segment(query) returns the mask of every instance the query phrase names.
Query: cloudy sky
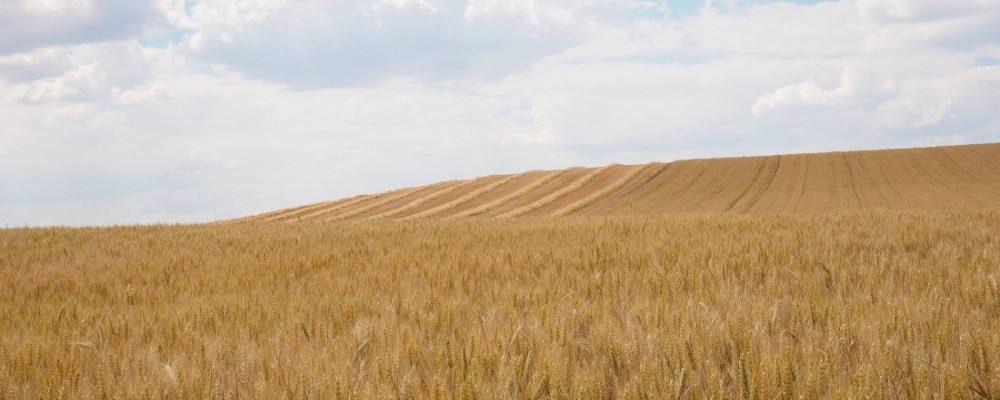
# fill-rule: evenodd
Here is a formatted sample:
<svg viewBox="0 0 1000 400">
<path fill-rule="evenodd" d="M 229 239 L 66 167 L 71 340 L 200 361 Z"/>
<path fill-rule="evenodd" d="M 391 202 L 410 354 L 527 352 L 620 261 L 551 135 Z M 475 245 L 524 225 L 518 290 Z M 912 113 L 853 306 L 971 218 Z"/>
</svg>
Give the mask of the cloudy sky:
<svg viewBox="0 0 1000 400">
<path fill-rule="evenodd" d="M 497 173 L 695 158 L 990 142 L 1000 141 L 1000 0 L 679 1 L 621 0 L 77 0 L 0 0 L 0 226 L 203 222 L 364 193 Z"/>
</svg>

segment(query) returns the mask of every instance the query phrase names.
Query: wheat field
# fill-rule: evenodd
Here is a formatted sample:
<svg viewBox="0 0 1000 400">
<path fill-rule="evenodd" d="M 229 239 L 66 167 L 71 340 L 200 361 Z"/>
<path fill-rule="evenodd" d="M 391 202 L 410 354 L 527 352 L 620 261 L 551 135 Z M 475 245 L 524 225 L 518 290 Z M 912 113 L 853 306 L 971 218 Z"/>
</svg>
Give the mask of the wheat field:
<svg viewBox="0 0 1000 400">
<path fill-rule="evenodd" d="M 1000 389 L 1000 144 L 917 149 L 701 160 L 542 171 L 452 181 L 301 206 L 214 224 L 69 228 L 0 229 L 0 399 L 239 398 L 632 399 L 997 398 Z"/>
<path fill-rule="evenodd" d="M 0 229 L 0 398 L 754 398 L 991 398 L 1000 394 L 1000 216 L 996 209 L 943 211 L 864 211 L 812 214 L 721 214 L 627 217 L 520 218 L 495 220 L 431 220 L 282 224 L 267 222 L 223 225 Z"/>
</svg>

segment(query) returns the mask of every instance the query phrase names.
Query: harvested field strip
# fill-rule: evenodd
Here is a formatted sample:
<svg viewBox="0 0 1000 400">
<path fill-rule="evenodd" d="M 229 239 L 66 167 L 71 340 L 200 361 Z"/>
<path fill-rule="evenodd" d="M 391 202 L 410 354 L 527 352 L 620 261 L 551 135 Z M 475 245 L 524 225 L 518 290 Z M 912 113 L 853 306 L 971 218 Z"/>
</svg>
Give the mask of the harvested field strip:
<svg viewBox="0 0 1000 400">
<path fill-rule="evenodd" d="M 423 215 L 422 213 L 445 205 L 452 202 L 460 199 L 471 193 L 488 186 L 507 177 L 506 175 L 491 175 L 471 180 L 461 188 L 423 203 L 419 206 L 397 215 L 396 219 L 408 219 L 415 215 Z"/>
<path fill-rule="evenodd" d="M 284 209 L 268 212 L 257 216 L 257 218 L 261 218 L 265 220 L 272 221 L 285 215 L 290 215 L 298 213 L 304 210 L 311 209 L 323 206 L 326 206 L 347 200 L 343 199 L 339 199 L 341 200 L 330 201 Z M 233 220 L 230 222 L 243 222 L 244 218 Z"/>
<path fill-rule="evenodd" d="M 980 161 L 973 163 L 972 169 L 982 169 L 984 173 L 990 173 L 995 177 L 1000 179 L 1000 157 L 996 156 L 1000 153 L 1000 143 L 976 145 L 963 147 L 959 146 L 949 148 L 957 158 L 969 161 L 974 157 Z"/>
<path fill-rule="evenodd" d="M 552 171 L 533 170 L 526 173 L 521 174 L 479 197 L 450 209 L 445 213 L 438 214 L 437 217 L 444 218 L 453 218 L 457 215 L 495 201 L 496 199 L 505 197 L 522 189 L 544 176 L 549 174 Z"/>
<path fill-rule="evenodd" d="M 881 180 L 883 176 L 879 170 L 882 162 L 881 157 L 875 156 L 870 154 L 849 152 L 846 156 L 853 166 L 856 180 L 855 184 L 862 201 L 862 209 L 885 209 L 890 208 L 893 202 L 893 185 L 889 182 L 885 182 Z"/>
<path fill-rule="evenodd" d="M 780 165 L 781 156 L 773 156 L 766 159 L 760 165 L 752 180 L 748 180 L 749 184 L 726 208 L 726 212 L 739 211 L 748 211 L 770 187 Z"/>
<path fill-rule="evenodd" d="M 828 188 L 830 199 L 834 200 L 834 210 L 858 209 L 862 205 L 856 190 L 853 174 L 844 152 L 838 152 L 834 155 L 831 155 L 829 160 L 832 174 L 833 172 L 833 182 L 837 183 L 837 186 L 829 185 Z"/>
<path fill-rule="evenodd" d="M 864 204 L 862 201 L 858 191 L 858 179 L 859 177 L 852 166 L 847 153 L 841 153 L 844 164 L 848 173 L 848 177 L 847 181 L 852 193 L 853 193 L 853 197 L 856 203 L 854 208 L 863 208 Z"/>
<path fill-rule="evenodd" d="M 726 181 L 732 174 L 725 164 L 715 163 L 705 160 L 699 160 L 699 162 L 687 164 L 689 175 L 694 177 L 683 185 L 675 198 L 669 199 L 670 212 L 687 209 L 697 212 L 715 212 L 722 211 L 713 208 L 708 200 L 718 200 L 717 194 L 718 190 L 714 186 L 732 187 Z"/>
<path fill-rule="evenodd" d="M 328 201 L 278 210 L 264 213 L 256 216 L 257 217 L 269 221 L 275 221 L 292 217 L 323 207 L 328 207 L 337 204 L 352 201 L 358 198 L 364 197 L 367 195 L 360 195 L 344 199 L 340 199 L 332 201 Z"/>
<path fill-rule="evenodd" d="M 572 184 L 576 180 L 589 172 L 589 169 L 581 167 L 567 169 L 566 172 L 541 185 L 537 189 L 532 190 L 517 198 L 513 199 L 507 203 L 479 215 L 478 218 L 493 218 L 534 202 L 560 189 Z"/>
<path fill-rule="evenodd" d="M 807 181 L 807 186 L 805 190 L 806 202 L 804 211 L 811 212 L 822 210 L 837 210 L 843 208 L 839 205 L 840 199 L 849 190 L 848 183 L 845 170 L 843 176 L 840 174 L 842 165 L 837 163 L 841 158 L 838 152 L 829 154 L 822 154 L 815 158 L 816 163 L 812 163 L 811 175 Z"/>
<path fill-rule="evenodd" d="M 775 156 L 767 158 L 769 162 L 765 175 L 762 174 L 761 185 L 758 189 L 754 191 L 749 200 L 744 208 L 745 211 L 749 211 L 753 209 L 764 195 L 771 190 L 778 172 L 780 170 L 783 157 L 781 156 Z"/>
<path fill-rule="evenodd" d="M 388 211 L 370 217 L 367 219 L 372 219 L 392 217 L 409 211 L 417 208 L 428 202 L 432 201 L 440 197 L 460 189 L 474 181 L 472 180 L 464 180 L 462 181 L 455 181 L 439 190 L 432 193 L 424 197 L 416 199 L 408 204 L 397 209 Z"/>
<path fill-rule="evenodd" d="M 479 215 L 499 207 L 508 203 L 513 200 L 521 197 L 569 171 L 570 170 L 559 170 L 552 171 L 542 176 L 533 182 L 509 194 L 492 201 L 454 215 L 451 217 L 470 217 Z"/>
<path fill-rule="evenodd" d="M 344 213 L 349 212 L 354 209 L 360 207 L 365 207 L 373 202 L 378 202 L 398 195 L 410 189 L 399 189 L 389 192 L 370 195 L 359 201 L 328 208 L 320 209 L 300 217 L 304 221 L 308 221 L 330 219 L 335 216 Z"/>
<path fill-rule="evenodd" d="M 341 204 L 345 204 L 359 200 L 367 197 L 371 195 L 360 195 L 344 199 L 324 202 L 303 206 L 280 210 L 263 214 L 257 218 L 262 218 L 267 221 L 279 221 L 293 219 L 297 219 L 297 217 L 321 208 L 333 207 Z"/>
<path fill-rule="evenodd" d="M 891 167 L 883 163 L 876 166 L 878 171 L 877 176 L 873 179 L 880 187 L 887 197 L 885 207 L 887 209 L 915 209 L 909 197 L 904 195 L 899 184 L 892 184 L 885 171 Z"/>
<path fill-rule="evenodd" d="M 546 196 L 539 200 L 519 208 L 507 212 L 497 217 L 501 218 L 507 218 L 519 216 L 549 204 L 570 193 L 578 189 L 595 177 L 602 173 L 612 166 L 607 166 L 594 169 L 571 184 Z"/>
<path fill-rule="evenodd" d="M 341 213 L 327 217 L 326 219 L 347 219 L 377 208 L 425 189 L 424 187 L 418 187 L 416 188 L 400 190 L 391 193 L 391 195 L 384 196 L 378 200 L 373 202 L 367 203 L 360 207 L 351 209 Z"/>
<path fill-rule="evenodd" d="M 490 192 L 514 179 L 530 172 L 526 172 L 519 174 L 509 175 L 488 185 L 481 187 L 451 201 L 406 217 L 409 218 L 418 218 L 430 216 L 449 210 L 476 199 L 485 194 Z"/>
<path fill-rule="evenodd" d="M 934 182 L 933 186 L 942 189 L 950 194 L 956 194 L 967 199 L 972 202 L 976 203 L 980 203 L 979 199 L 975 196 L 969 193 L 964 186 L 958 186 L 949 181 L 950 176 L 941 176 L 940 171 L 936 167 L 940 166 L 936 163 L 932 164 L 920 159 L 914 159 L 918 169 L 923 175 L 929 178 Z M 946 195 L 942 195 L 944 198 Z"/>
<path fill-rule="evenodd" d="M 793 210 L 801 200 L 808 162 L 808 158 L 800 155 L 781 156 L 780 163 L 776 168 L 770 185 L 766 190 L 758 192 L 759 196 L 752 205 L 745 211 L 756 213 L 766 213 L 784 210 Z"/>
<path fill-rule="evenodd" d="M 581 185 L 574 190 L 550 202 L 519 216 L 526 217 L 551 216 L 555 212 L 570 205 L 580 199 L 588 196 L 592 193 L 599 191 L 612 183 L 622 175 L 631 170 L 633 166 L 626 166 L 618 164 L 613 164 L 603 168 L 603 170 Z M 571 186 L 578 181 L 574 181 L 565 186 Z M 588 170 L 588 174 L 594 171 Z M 563 189 L 566 187 L 562 187 L 558 189 Z"/>
<path fill-rule="evenodd" d="M 602 215 L 629 214 L 631 210 L 635 210 L 635 205 L 632 200 L 637 193 L 648 188 L 651 182 L 666 171 L 672 165 L 668 163 L 648 163 L 648 168 L 644 168 L 631 180 L 623 185 L 622 188 L 596 200 L 576 211 L 572 214 L 591 215 Z"/>
<path fill-rule="evenodd" d="M 996 196 L 1000 196 L 1000 187 L 988 183 L 1000 181 L 1000 177 L 990 173 L 989 168 L 967 168 L 965 163 L 960 163 L 956 157 L 951 154 L 954 149 L 942 148 L 940 152 L 941 157 L 944 161 L 944 168 L 948 170 L 948 174 L 955 176 L 954 181 L 959 181 L 971 186 L 974 190 L 982 192 L 991 197 Z M 978 157 L 974 152 L 969 158 Z"/>
<path fill-rule="evenodd" d="M 364 220 L 376 215 L 393 211 L 414 201 L 436 192 L 442 188 L 450 185 L 454 181 L 446 181 L 435 184 L 422 186 L 417 190 L 411 192 L 404 196 L 400 196 L 377 207 L 370 208 L 361 213 L 354 214 L 347 218 L 340 218 L 343 220 Z"/>
<path fill-rule="evenodd" d="M 759 174 L 763 166 L 763 159 L 756 158 L 709 160 L 705 160 L 691 165 L 697 172 L 697 178 L 685 185 L 681 195 L 671 201 L 669 211 L 674 212 L 685 210 L 690 210 L 696 212 L 725 212 L 733 200 L 749 190 L 748 182 L 752 182 L 754 177 Z"/>
<path fill-rule="evenodd" d="M 630 192 L 618 199 L 618 204 L 627 205 L 628 209 L 623 208 L 613 209 L 619 213 L 624 209 L 627 213 L 634 209 L 649 210 L 653 213 L 661 213 L 664 202 L 661 198 L 668 198 L 673 194 L 669 191 L 681 183 L 685 172 L 684 163 L 674 162 L 675 163 L 664 164 L 660 171 L 651 177 L 639 187 Z M 605 203 L 601 203 L 606 207 L 610 206 Z M 612 212 L 612 215 L 618 213 Z"/>
<path fill-rule="evenodd" d="M 594 192 L 587 196 L 578 200 L 567 206 L 554 212 L 552 216 L 562 216 L 567 215 L 583 208 L 600 199 L 605 197 L 622 188 L 629 182 L 645 171 L 658 166 L 655 162 L 650 164 L 626 167 L 631 169 L 609 185 L 604 186 L 601 190 Z"/>
<path fill-rule="evenodd" d="M 657 174 L 641 187 L 618 200 L 619 204 L 627 204 L 629 209 L 619 209 L 627 213 L 633 210 L 648 210 L 648 212 L 656 214 L 671 211 L 671 207 L 674 207 L 674 203 L 687 197 L 686 190 L 706 171 L 698 166 L 702 164 L 697 161 L 682 161 L 668 164 Z"/>
<path fill-rule="evenodd" d="M 888 204 L 885 208 L 904 209 L 923 209 L 931 207 L 939 202 L 939 198 L 953 196 L 951 192 L 942 187 L 929 176 L 918 173 L 920 167 L 914 162 L 917 157 L 909 157 L 904 153 L 895 151 L 883 153 L 869 153 L 867 161 L 877 165 L 877 184 L 882 192 L 888 196 Z M 921 152 L 920 157 L 926 156 L 926 152 Z"/>
<path fill-rule="evenodd" d="M 307 220 L 306 221 L 314 219 L 320 215 L 336 211 L 355 206 L 356 205 L 385 195 L 387 194 L 373 194 L 371 195 L 366 195 L 358 196 L 350 200 L 342 202 L 337 202 L 330 204 L 323 204 L 319 207 L 309 209 L 302 212 L 284 216 L 281 220 L 284 221 Z"/>
</svg>

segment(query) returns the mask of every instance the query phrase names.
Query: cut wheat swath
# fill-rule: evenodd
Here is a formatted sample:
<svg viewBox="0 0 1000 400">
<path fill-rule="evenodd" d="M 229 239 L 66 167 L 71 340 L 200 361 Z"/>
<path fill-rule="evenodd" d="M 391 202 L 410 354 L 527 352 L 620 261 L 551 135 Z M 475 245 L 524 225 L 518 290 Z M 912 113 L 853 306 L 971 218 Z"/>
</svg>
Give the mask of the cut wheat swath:
<svg viewBox="0 0 1000 400">
<path fill-rule="evenodd" d="M 452 215 L 451 218 L 455 218 L 470 217 L 482 214 L 502 206 L 514 200 L 524 196 L 530 192 L 537 189 L 549 182 L 568 172 L 570 170 L 562 170 L 552 171 L 540 177 L 533 182 L 509 194 L 477 207 Z"/>
<path fill-rule="evenodd" d="M 604 167 L 596 168 L 578 179 L 571 184 L 544 197 L 532 203 L 523 206 L 500 215 L 496 218 L 507 218 L 516 217 L 530 212 L 549 204 L 566 195 L 580 188 L 592 179 L 615 165 L 610 165 Z"/>
<path fill-rule="evenodd" d="M 273 213 L 266 214 L 265 221 L 284 221 L 301 219 L 302 216 L 307 215 L 321 209 L 337 209 L 350 206 L 366 200 L 373 195 L 359 195 L 348 198 L 334 201 L 323 202 L 307 206 L 284 210 Z"/>
<path fill-rule="evenodd" d="M 632 169 L 611 184 L 606 186 L 600 190 L 589 195 L 561 209 L 554 212 L 552 216 L 564 216 L 583 208 L 604 197 L 620 189 L 646 169 L 655 167 L 661 164 L 657 163 L 651 163 L 643 165 L 631 166 Z"/>
<path fill-rule="evenodd" d="M 354 209 L 349 210 L 343 213 L 333 216 L 333 219 L 347 219 L 359 215 L 387 204 L 410 195 L 421 190 L 427 189 L 425 187 L 414 187 L 416 188 L 404 189 L 393 192 L 379 200 Z"/>
<path fill-rule="evenodd" d="M 449 202 L 430 209 L 419 212 L 402 219 L 404 220 L 431 216 L 462 205 L 492 191 L 516 178 L 528 173 L 525 173 L 509 175 L 495 182 L 466 194 Z"/>
<path fill-rule="evenodd" d="M 473 182 L 475 180 L 464 180 L 460 181 L 450 181 L 448 185 L 437 191 L 420 198 L 414 200 L 401 207 L 364 218 L 365 220 L 384 218 L 389 218 L 417 208 L 424 204 L 461 188 Z"/>
<path fill-rule="evenodd" d="M 355 206 L 364 202 L 379 198 L 388 194 L 386 192 L 381 194 L 374 194 L 358 196 L 352 200 L 347 201 L 314 208 L 307 213 L 303 213 L 296 215 L 285 215 L 279 220 L 284 222 L 305 221 L 312 220 L 324 215 Z"/>
</svg>

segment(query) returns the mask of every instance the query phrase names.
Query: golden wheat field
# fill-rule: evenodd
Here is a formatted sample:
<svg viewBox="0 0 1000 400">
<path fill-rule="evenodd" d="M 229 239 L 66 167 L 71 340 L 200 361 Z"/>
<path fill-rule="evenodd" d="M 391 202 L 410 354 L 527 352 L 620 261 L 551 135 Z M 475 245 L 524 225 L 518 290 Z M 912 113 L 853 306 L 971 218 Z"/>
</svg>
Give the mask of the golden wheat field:
<svg viewBox="0 0 1000 400">
<path fill-rule="evenodd" d="M 524 173 L 439 184 L 297 208 L 221 224 L 68 228 L 0 229 L 0 399 L 43 398 L 361 398 L 583 398 L 995 398 L 1000 395 L 1000 224 L 998 145 L 715 160 Z M 946 162 L 939 152 L 969 152 L 979 152 Z M 907 175 L 903 166 L 925 167 Z"/>
<path fill-rule="evenodd" d="M 716 215 L 639 218 L 593 218 L 285 224 L 22 229 L 0 231 L 3 288 L 0 299 L 0 397 L 7 398 L 789 398 L 989 398 L 1000 393 L 1000 217 L 997 211 L 882 212 L 809 215 Z"/>
</svg>

